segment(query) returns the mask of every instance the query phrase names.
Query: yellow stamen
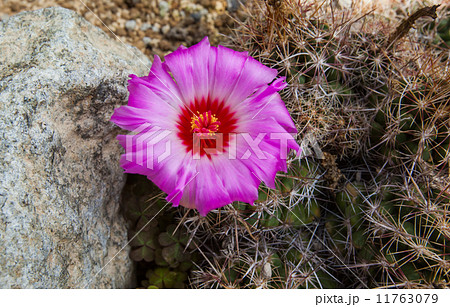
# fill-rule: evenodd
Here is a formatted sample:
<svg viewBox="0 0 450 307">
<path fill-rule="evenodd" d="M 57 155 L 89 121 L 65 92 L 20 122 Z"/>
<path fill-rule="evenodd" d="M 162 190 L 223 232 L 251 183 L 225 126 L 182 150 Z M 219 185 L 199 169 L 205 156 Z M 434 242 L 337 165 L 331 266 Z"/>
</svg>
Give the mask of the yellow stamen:
<svg viewBox="0 0 450 307">
<path fill-rule="evenodd" d="M 197 115 L 192 116 L 191 121 L 191 128 L 194 133 L 207 133 L 210 135 L 214 135 L 215 132 L 217 132 L 220 124 L 220 122 L 216 116 L 211 114 L 211 111 L 210 111 L 200 114 L 197 111 Z"/>
</svg>

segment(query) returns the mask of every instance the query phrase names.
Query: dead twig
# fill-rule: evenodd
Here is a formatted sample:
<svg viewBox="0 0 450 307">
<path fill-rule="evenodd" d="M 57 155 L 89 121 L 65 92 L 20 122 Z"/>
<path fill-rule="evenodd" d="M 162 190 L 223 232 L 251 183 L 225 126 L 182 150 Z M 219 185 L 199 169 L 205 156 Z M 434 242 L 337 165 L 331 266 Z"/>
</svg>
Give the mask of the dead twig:
<svg viewBox="0 0 450 307">
<path fill-rule="evenodd" d="M 400 39 L 407 34 L 412 27 L 413 27 L 416 20 L 423 17 L 431 17 L 435 20 L 437 18 L 436 9 L 441 5 L 434 5 L 430 7 L 425 7 L 418 10 L 402 22 L 397 28 L 395 32 L 390 35 L 388 40 L 386 44 L 386 51 L 393 47 L 394 43 Z"/>
</svg>

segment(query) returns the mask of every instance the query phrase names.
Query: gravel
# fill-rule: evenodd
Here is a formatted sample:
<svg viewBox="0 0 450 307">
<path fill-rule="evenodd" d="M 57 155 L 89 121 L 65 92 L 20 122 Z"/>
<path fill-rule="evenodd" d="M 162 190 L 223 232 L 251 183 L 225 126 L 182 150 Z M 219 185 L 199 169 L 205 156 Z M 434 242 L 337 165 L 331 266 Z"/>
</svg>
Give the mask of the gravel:
<svg viewBox="0 0 450 307">
<path fill-rule="evenodd" d="M 155 55 L 163 56 L 176 49 L 181 44 L 189 46 L 198 42 L 206 36 L 208 36 L 212 44 L 218 44 L 224 41 L 224 35 L 229 34 L 234 25 L 233 18 L 240 18 L 243 10 L 237 10 L 237 0 L 172 0 L 168 1 L 162 0 L 93 0 L 89 1 L 41 0 L 30 1 L 18 0 L 5 0 L 0 7 L 0 19 L 4 19 L 19 12 L 54 6 L 61 6 L 76 11 L 91 23 L 101 28 L 111 37 L 117 36 L 122 42 L 133 45 L 139 49 L 151 58 Z M 152 38 L 149 45 L 147 38 L 144 43 L 144 37 Z M 183 32 L 184 36 L 178 35 Z"/>
</svg>

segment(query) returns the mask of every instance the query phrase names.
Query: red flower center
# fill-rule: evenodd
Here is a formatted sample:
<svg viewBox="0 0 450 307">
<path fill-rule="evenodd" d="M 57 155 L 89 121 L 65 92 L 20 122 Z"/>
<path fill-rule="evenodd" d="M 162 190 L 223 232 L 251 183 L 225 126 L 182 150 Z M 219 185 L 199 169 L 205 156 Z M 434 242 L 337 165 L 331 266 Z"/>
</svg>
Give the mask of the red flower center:
<svg viewBox="0 0 450 307">
<path fill-rule="evenodd" d="M 182 108 L 177 124 L 178 132 L 178 136 L 186 147 L 187 152 L 192 152 L 201 156 L 207 155 L 209 157 L 213 154 L 221 153 L 224 149 L 228 147 L 230 139 L 230 133 L 233 133 L 236 128 L 237 121 L 234 112 L 231 111 L 229 106 L 225 106 L 224 101 L 208 99 L 197 100 Z"/>
</svg>

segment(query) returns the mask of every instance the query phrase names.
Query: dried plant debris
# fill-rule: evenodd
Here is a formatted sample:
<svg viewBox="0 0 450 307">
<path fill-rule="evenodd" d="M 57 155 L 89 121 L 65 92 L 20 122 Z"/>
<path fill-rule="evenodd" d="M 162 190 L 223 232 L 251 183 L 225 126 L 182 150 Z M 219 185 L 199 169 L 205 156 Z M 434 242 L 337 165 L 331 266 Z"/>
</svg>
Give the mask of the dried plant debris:
<svg viewBox="0 0 450 307">
<path fill-rule="evenodd" d="M 419 18 L 428 17 L 435 19 L 437 18 L 436 9 L 441 5 L 432 5 L 434 6 L 426 7 L 419 9 L 410 16 L 403 21 L 397 28 L 394 33 L 390 35 L 386 43 L 386 49 L 391 49 L 397 39 L 398 40 L 405 36 L 410 30 L 414 25 L 414 24 Z"/>
</svg>

